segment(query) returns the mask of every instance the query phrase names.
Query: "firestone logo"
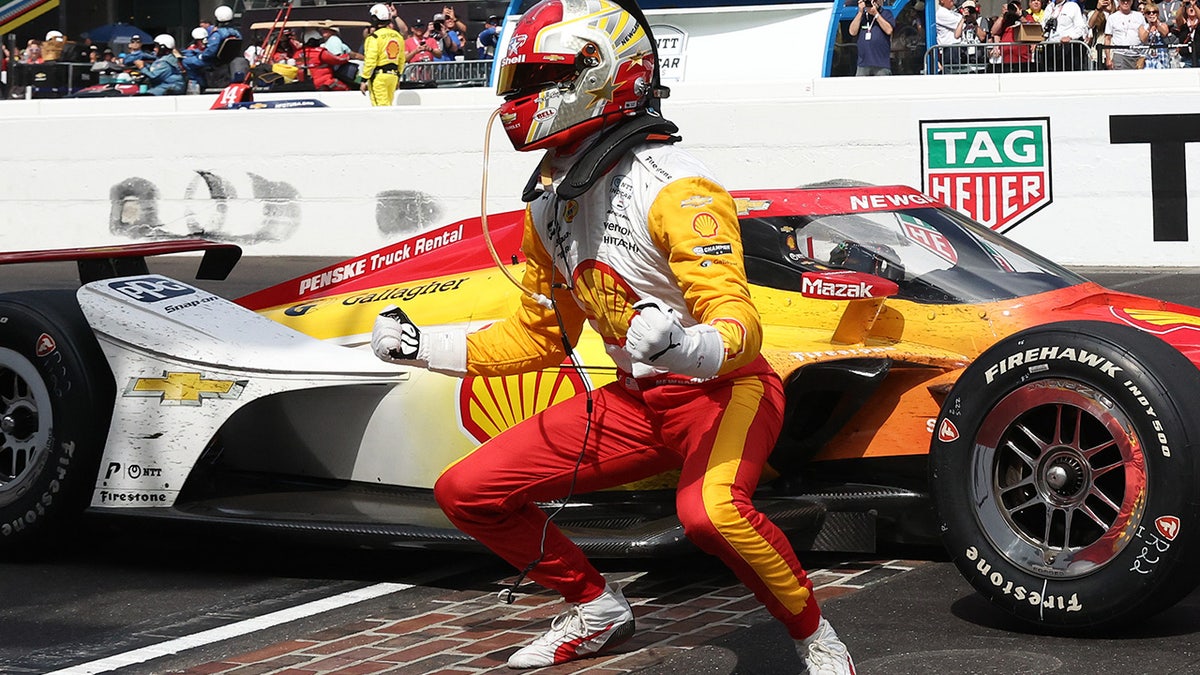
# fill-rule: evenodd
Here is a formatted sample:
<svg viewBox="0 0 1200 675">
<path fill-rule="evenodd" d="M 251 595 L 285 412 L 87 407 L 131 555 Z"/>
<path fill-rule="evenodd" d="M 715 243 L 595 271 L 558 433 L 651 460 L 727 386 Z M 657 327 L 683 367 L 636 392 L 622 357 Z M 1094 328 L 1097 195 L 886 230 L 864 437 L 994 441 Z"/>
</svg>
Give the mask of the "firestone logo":
<svg viewBox="0 0 1200 675">
<path fill-rule="evenodd" d="M 920 126 L 922 150 L 922 181 L 925 193 L 997 231 L 1005 233 L 1052 202 L 1049 118 L 1016 118 L 940 121 L 921 121 Z"/>
</svg>

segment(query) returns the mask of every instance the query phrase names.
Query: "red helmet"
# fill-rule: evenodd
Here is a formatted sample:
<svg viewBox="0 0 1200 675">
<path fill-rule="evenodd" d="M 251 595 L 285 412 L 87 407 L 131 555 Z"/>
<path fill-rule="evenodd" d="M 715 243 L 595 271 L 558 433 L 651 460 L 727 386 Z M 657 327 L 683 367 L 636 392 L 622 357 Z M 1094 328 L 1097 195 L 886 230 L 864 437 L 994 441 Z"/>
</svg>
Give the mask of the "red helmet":
<svg viewBox="0 0 1200 675">
<path fill-rule="evenodd" d="M 522 151 L 569 145 L 618 122 L 622 117 L 635 114 L 646 106 L 651 94 L 655 66 L 653 45 L 648 31 L 631 14 L 609 0 L 542 0 L 523 15 L 509 39 L 507 53 L 500 61 L 496 92 L 505 99 L 500 109 L 501 121 L 515 149 Z"/>
</svg>

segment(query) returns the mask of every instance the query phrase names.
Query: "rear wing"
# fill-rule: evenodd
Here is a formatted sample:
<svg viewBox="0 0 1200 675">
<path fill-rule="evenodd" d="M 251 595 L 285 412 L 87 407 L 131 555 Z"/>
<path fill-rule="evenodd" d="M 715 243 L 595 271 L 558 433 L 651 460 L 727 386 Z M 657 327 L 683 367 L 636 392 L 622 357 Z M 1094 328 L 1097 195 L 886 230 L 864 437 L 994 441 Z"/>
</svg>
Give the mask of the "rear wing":
<svg viewBox="0 0 1200 675">
<path fill-rule="evenodd" d="M 36 263 L 41 262 L 77 262 L 81 284 L 103 279 L 144 274 L 149 272 L 146 262 L 147 257 L 168 254 L 199 251 L 203 252 L 196 275 L 196 279 L 211 280 L 225 280 L 241 257 L 241 248 L 234 244 L 222 243 L 201 239 L 178 240 L 147 242 L 124 245 L 9 252 L 0 252 L 0 264 Z"/>
</svg>

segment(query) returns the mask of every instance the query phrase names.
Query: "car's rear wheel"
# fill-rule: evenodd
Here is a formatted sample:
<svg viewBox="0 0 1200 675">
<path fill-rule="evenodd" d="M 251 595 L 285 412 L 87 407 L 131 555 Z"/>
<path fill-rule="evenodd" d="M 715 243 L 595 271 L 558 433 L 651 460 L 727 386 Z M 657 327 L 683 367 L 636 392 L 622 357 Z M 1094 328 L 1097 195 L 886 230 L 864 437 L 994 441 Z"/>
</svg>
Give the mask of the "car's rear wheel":
<svg viewBox="0 0 1200 675">
<path fill-rule="evenodd" d="M 0 550 L 26 546 L 53 531 L 54 525 L 78 513 L 85 506 L 95 479 L 112 407 L 114 384 L 102 353 L 72 293 L 61 291 L 37 291 L 0 295 Z"/>
<path fill-rule="evenodd" d="M 1200 485 L 1193 473 L 1200 428 L 1186 406 L 1200 389 L 1200 372 L 1175 349 L 1157 337 L 1127 326 L 1094 322 L 1070 322 L 1037 327 L 1005 339 L 981 355 L 960 377 L 942 409 L 931 447 L 931 486 L 942 527 L 943 540 L 959 569 L 982 595 L 1018 618 L 1043 627 L 1065 629 L 1116 625 L 1158 611 L 1183 598 L 1200 580 Z"/>
</svg>

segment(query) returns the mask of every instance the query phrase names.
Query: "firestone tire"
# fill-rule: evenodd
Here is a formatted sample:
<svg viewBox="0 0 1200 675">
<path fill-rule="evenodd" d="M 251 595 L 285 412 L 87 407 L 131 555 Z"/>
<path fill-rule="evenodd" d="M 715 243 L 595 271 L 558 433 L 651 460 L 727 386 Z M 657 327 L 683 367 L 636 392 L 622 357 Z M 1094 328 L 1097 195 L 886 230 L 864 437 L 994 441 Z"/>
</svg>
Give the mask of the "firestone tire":
<svg viewBox="0 0 1200 675">
<path fill-rule="evenodd" d="M 113 379 L 97 342 L 71 291 L 33 291 L 0 295 L 0 550 L 9 552 L 27 550 L 56 531 L 56 527 L 67 523 L 85 507 L 96 477 L 111 413 L 114 393 Z"/>
<path fill-rule="evenodd" d="M 1165 608 L 1186 596 L 1200 580 L 1200 481 L 1196 477 L 1197 416 L 1186 408 L 1200 390 L 1200 371 L 1178 351 L 1155 336 L 1127 326 L 1083 321 L 1052 324 L 1023 331 L 996 344 L 966 369 L 950 393 L 938 419 L 931 448 L 931 489 L 942 526 L 942 540 L 961 573 L 991 603 L 1021 620 L 1051 632 L 1120 627 Z"/>
</svg>

